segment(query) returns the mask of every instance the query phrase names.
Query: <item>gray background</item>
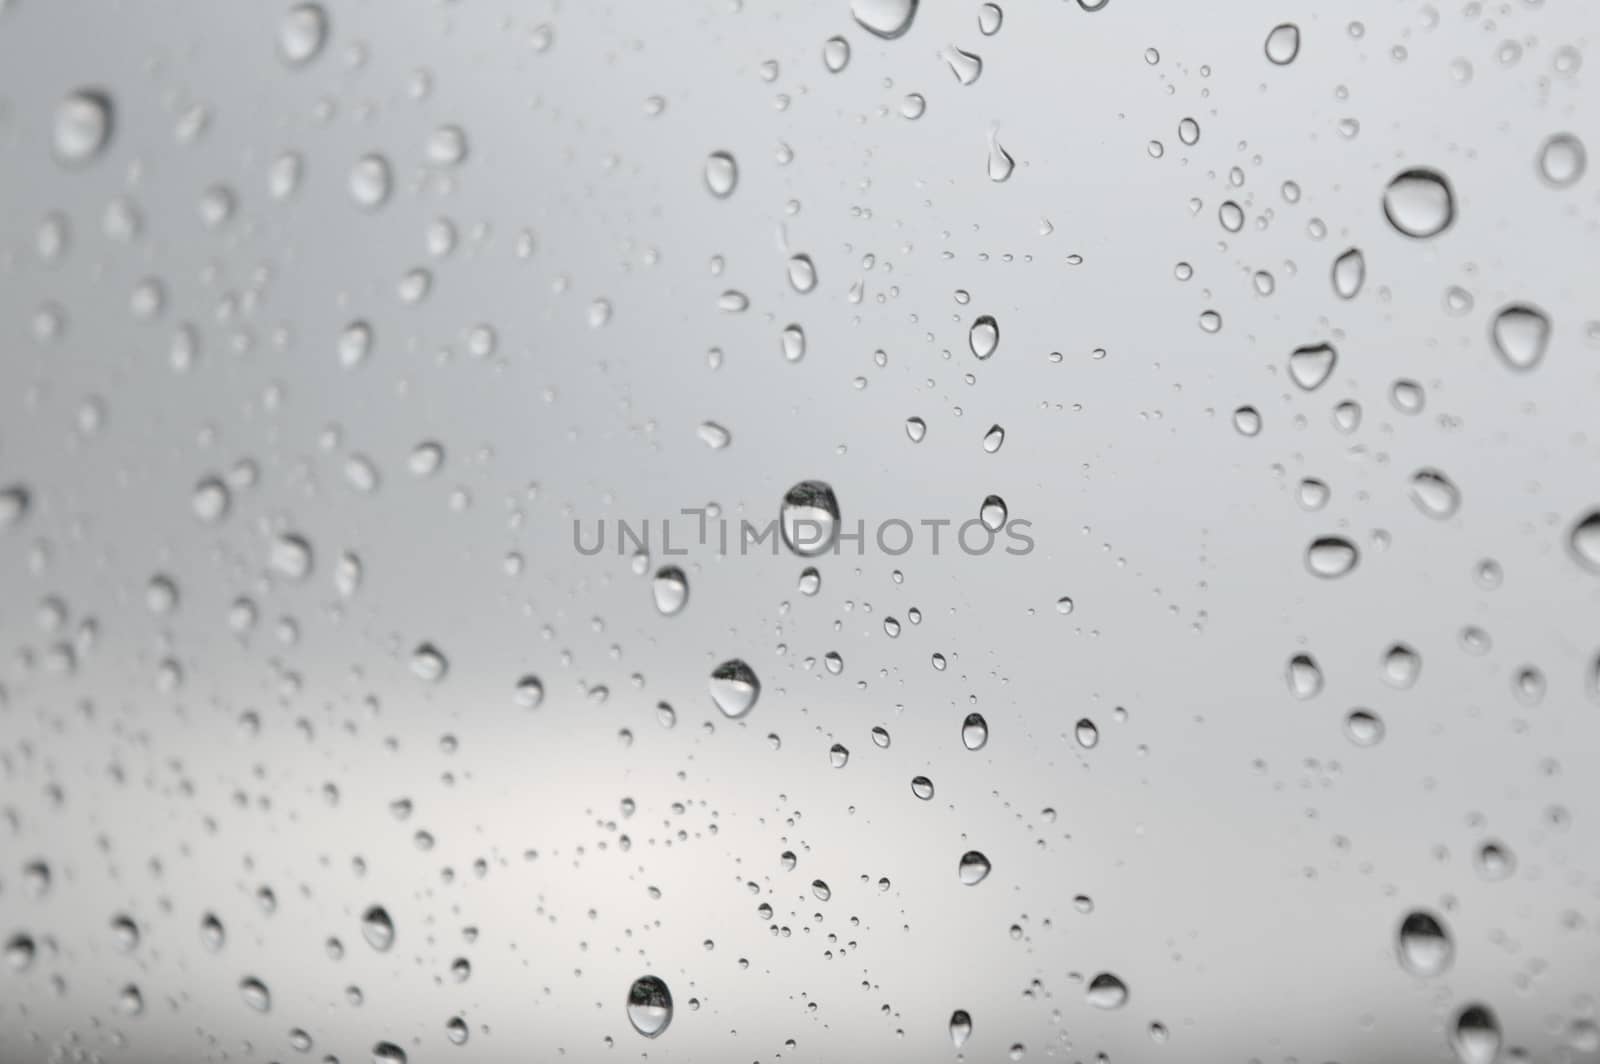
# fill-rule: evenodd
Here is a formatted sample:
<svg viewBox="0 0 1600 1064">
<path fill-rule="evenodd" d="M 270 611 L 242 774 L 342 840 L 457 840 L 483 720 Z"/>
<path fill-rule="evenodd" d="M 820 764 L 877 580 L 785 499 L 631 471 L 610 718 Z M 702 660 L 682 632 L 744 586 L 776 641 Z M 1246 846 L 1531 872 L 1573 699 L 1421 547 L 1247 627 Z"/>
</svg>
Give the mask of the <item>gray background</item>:
<svg viewBox="0 0 1600 1064">
<path fill-rule="evenodd" d="M 0 933 L 35 939 L 31 968 L 0 967 L 0 1059 L 293 1060 L 292 1027 L 347 1062 L 390 1040 L 416 1060 L 950 1060 L 949 1013 L 973 1014 L 967 1059 L 1256 1061 L 1449 1061 L 1452 1017 L 1476 1001 L 1537 1061 L 1595 1057 L 1600 708 L 1589 693 L 1600 583 L 1568 554 L 1567 527 L 1600 499 L 1596 471 L 1596 176 L 1553 190 L 1537 176 L 1538 145 L 1556 131 L 1594 138 L 1592 3 L 1188 3 L 1011 1 L 997 36 L 980 34 L 977 4 L 927 1 L 904 38 L 883 42 L 855 26 L 846 0 L 658 3 L 330 2 L 327 46 L 300 68 L 276 54 L 284 3 L 14 0 L 0 8 L 0 486 L 25 485 L 32 503 L 0 537 Z M 627 557 L 575 553 L 572 520 L 658 520 L 704 504 L 764 523 L 793 482 L 830 482 L 847 521 L 970 519 L 990 493 L 1032 524 L 1032 554 L 823 557 L 815 598 L 796 590 L 803 559 L 690 551 L 688 608 L 664 618 Z M 1414 242 L 1387 226 L 1380 194 L 1393 173 L 1418 164 L 1449 174 L 1459 214 L 1443 236 Z M 62 167 L 50 150 L 58 101 L 87 85 L 115 99 L 113 139 L 88 166 Z M 1513 299 L 1538 303 L 1554 324 L 1541 366 L 1514 374 L 1491 352 L 1490 315 Z M 1454 966 L 1424 980 L 1396 962 L 1395 928 L 1416 907 L 1439 914 L 1455 939 Z M 628 1027 L 626 988 L 648 971 L 672 986 L 677 1017 L 654 1042 Z M 762 677 L 760 703 L 739 723 L 708 699 L 707 673 L 740 656 Z M 1406 487 L 1420 466 L 1444 469 L 1463 496 L 1448 522 L 1421 514 Z M 1306 394 L 1286 378 L 1288 351 L 1324 339 L 1341 352 L 1332 380 Z M 370 151 L 390 159 L 394 193 L 374 212 L 352 202 L 349 170 Z M 1359 544 L 1359 567 L 1331 582 L 1305 571 L 1306 544 L 1331 533 Z M 223 522 L 196 520 L 194 485 L 208 475 L 240 479 Z M 273 537 L 293 532 L 314 550 L 303 583 L 271 567 Z M 1381 655 L 1401 639 L 1422 655 L 1415 687 L 1386 685 Z M 1367 259 L 1362 293 L 1338 300 L 1328 270 L 1350 245 Z M 1312 652 L 1327 680 L 1315 700 L 1290 696 L 1285 662 Z M 361 941 L 359 915 L 375 902 L 393 914 L 398 940 L 386 954 Z M 269 196 L 268 169 L 284 151 L 303 156 L 303 182 L 286 201 Z M 722 201 L 703 182 L 711 150 L 739 159 L 739 187 Z M 1090 1008 L 1085 983 L 1110 970 L 1131 990 L 1121 1010 Z M 1262 41 L 1286 19 L 1303 32 L 1293 65 L 1268 64 Z M 365 364 L 341 366 L 339 332 L 364 318 L 376 337 Z M 1473 855 L 1491 837 L 1516 854 L 1510 879 L 1486 882 Z M 449 123 L 467 136 L 460 165 L 429 162 L 428 136 Z M 1383 717 L 1385 740 L 1360 749 L 1342 726 L 1357 705 Z M 966 330 L 979 313 L 1000 320 L 998 353 L 975 361 Z M 950 44 L 982 56 L 983 75 L 963 87 L 939 55 Z M 412 674 L 412 649 L 431 642 L 450 662 L 437 684 Z M 38 232 L 55 211 L 71 233 L 65 255 L 41 257 Z M 1426 410 L 1401 414 L 1388 394 L 1402 376 L 1424 385 Z M 1519 702 L 1512 677 L 1531 664 L 1548 678 L 1540 705 Z M 784 262 L 799 251 L 815 260 L 818 288 L 794 292 Z M 432 478 L 408 471 L 411 449 L 434 440 L 447 458 Z M 107 232 L 107 210 L 124 199 L 143 221 L 131 240 Z M 1017 168 L 1004 184 L 985 173 L 994 128 Z M 333 580 L 342 553 L 359 555 L 364 581 L 346 598 Z M 961 719 L 978 710 L 990 723 L 983 751 L 961 746 Z M 219 184 L 238 206 L 210 229 L 200 203 Z M 136 314 L 133 292 L 148 277 L 165 290 L 159 314 Z M 805 359 L 785 361 L 778 336 L 793 321 L 808 334 Z M 170 615 L 146 606 L 157 573 L 180 589 Z M 975 888 L 955 875 L 966 849 L 994 862 Z M 352 454 L 379 469 L 375 492 L 346 482 Z M 1296 502 L 1303 476 L 1332 488 L 1320 512 Z M 265 1015 L 240 1000 L 246 975 L 272 988 Z M 448 256 L 431 252 L 427 232 L 442 218 L 458 235 Z M 141 942 L 119 953 L 111 919 L 132 916 Z M 836 75 L 821 57 L 834 33 L 854 50 Z M 400 279 L 431 270 L 426 299 L 403 302 Z M 512 698 L 528 673 L 547 691 L 534 711 Z M 222 951 L 202 947 L 206 911 L 227 925 Z M 1260 409 L 1259 436 L 1234 431 L 1238 405 Z M 1354 433 L 1331 419 L 1341 400 L 1362 404 Z M 180 335 L 199 341 L 186 373 L 170 357 Z M 719 451 L 696 436 L 707 419 L 733 435 Z M 1226 198 L 1245 208 L 1242 232 L 1217 223 Z M 52 873 L 41 897 L 23 869 L 36 860 Z M 242 597 L 258 619 L 242 632 L 228 618 Z M 748 295 L 742 315 L 717 309 L 725 289 Z M 143 994 L 142 1015 L 118 1011 L 127 984 Z M 1492 590 L 1473 576 L 1484 558 L 1504 572 Z M 1085 716 L 1100 728 L 1093 750 L 1072 736 Z M 472 1037 L 454 1048 L 444 1024 L 461 1015 Z M 1470 312 L 1446 310 L 1451 285 L 1471 293 Z"/>
</svg>

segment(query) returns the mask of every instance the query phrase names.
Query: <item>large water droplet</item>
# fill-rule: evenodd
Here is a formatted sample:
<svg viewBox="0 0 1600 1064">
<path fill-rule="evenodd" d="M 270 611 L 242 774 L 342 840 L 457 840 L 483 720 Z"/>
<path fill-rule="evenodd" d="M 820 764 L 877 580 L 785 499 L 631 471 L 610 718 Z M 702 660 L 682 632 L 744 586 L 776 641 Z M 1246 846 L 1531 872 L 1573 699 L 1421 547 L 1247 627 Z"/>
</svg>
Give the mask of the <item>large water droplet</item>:
<svg viewBox="0 0 1600 1064">
<path fill-rule="evenodd" d="M 1544 357 L 1551 331 L 1550 320 L 1543 310 L 1530 304 L 1514 303 L 1500 309 L 1491 322 L 1490 333 L 1493 346 L 1504 363 L 1513 370 L 1526 371 L 1535 368 Z"/>
<path fill-rule="evenodd" d="M 95 89 L 80 89 L 66 96 L 56 108 L 53 135 L 53 146 L 56 159 L 67 166 L 84 165 L 98 156 L 109 142 L 114 127 L 114 106 L 110 95 Z"/>
<path fill-rule="evenodd" d="M 1286 671 L 1286 680 L 1290 691 L 1299 700 L 1308 700 L 1319 694 L 1323 687 L 1324 681 L 1322 672 L 1316 660 L 1310 654 L 1302 653 L 1290 657 Z"/>
<path fill-rule="evenodd" d="M 1318 343 L 1298 347 L 1291 352 L 1288 363 L 1290 377 L 1298 387 L 1306 391 L 1313 391 L 1327 381 L 1337 364 L 1337 352 L 1330 343 Z"/>
<path fill-rule="evenodd" d="M 1600 573 L 1600 508 L 1595 508 L 1579 518 L 1572 526 L 1568 538 L 1569 549 L 1573 558 L 1581 565 L 1592 572 Z"/>
<path fill-rule="evenodd" d="M 710 675 L 709 688 L 712 699 L 722 713 L 729 718 L 737 719 L 748 713 L 757 702 L 760 692 L 760 683 L 754 671 L 741 659 L 731 659 L 718 666 Z"/>
<path fill-rule="evenodd" d="M 715 151 L 708 156 L 705 164 L 704 179 L 707 187 L 716 198 L 723 199 L 729 197 L 736 189 L 739 175 L 737 163 L 733 155 L 725 151 Z"/>
<path fill-rule="evenodd" d="M 1447 179 L 1439 172 L 1426 168 L 1414 168 L 1403 171 L 1392 178 L 1385 190 L 1383 198 L 1384 213 L 1391 225 L 1402 234 L 1417 239 L 1434 237 L 1453 224 L 1455 210 L 1453 191 Z"/>
<path fill-rule="evenodd" d="M 1548 138 L 1540 147 L 1538 157 L 1538 172 L 1545 182 L 1553 187 L 1566 188 L 1577 182 L 1583 175 L 1586 169 L 1586 151 L 1581 141 L 1571 133 L 1559 133 Z"/>
<path fill-rule="evenodd" d="M 851 13 L 859 25 L 880 38 L 893 39 L 904 35 L 910 28 L 918 8 L 918 0 L 850 0 Z"/>
<path fill-rule="evenodd" d="M 985 855 L 978 851 L 973 850 L 965 853 L 961 856 L 958 866 L 958 874 L 960 882 L 964 885 L 971 886 L 976 885 L 984 880 L 991 871 L 991 865 Z"/>
<path fill-rule="evenodd" d="M 953 1046 L 958 1049 L 964 1045 L 971 1035 L 973 1026 L 971 1018 L 967 1011 L 958 1009 L 953 1012 L 950 1018 L 948 1026 L 949 1033 Z"/>
<path fill-rule="evenodd" d="M 988 140 L 989 146 L 987 165 L 987 173 L 990 180 L 999 183 L 1007 181 L 1015 169 L 1015 160 L 1000 143 L 998 136 L 998 129 L 991 129 Z"/>
<path fill-rule="evenodd" d="M 1331 273 L 1333 286 L 1337 295 L 1346 300 L 1354 298 L 1362 288 L 1365 276 L 1365 263 L 1363 253 L 1357 248 L 1352 247 L 1343 252 L 1335 259 Z"/>
<path fill-rule="evenodd" d="M 1324 536 L 1311 541 L 1306 553 L 1306 564 L 1309 571 L 1320 578 L 1331 579 L 1344 576 L 1356 567 L 1359 557 L 1357 549 L 1353 543 L 1341 536 Z"/>
<path fill-rule="evenodd" d="M 1450 1036 L 1451 1047 L 1460 1064 L 1493 1064 L 1499 1054 L 1502 1038 L 1497 1019 L 1489 1007 L 1479 1004 L 1473 1004 L 1464 1008 L 1457 1014 Z"/>
<path fill-rule="evenodd" d="M 374 904 L 366 910 L 361 919 L 361 933 L 366 942 L 374 949 L 380 952 L 386 951 L 392 947 L 395 937 L 395 929 L 392 919 L 384 908 Z"/>
<path fill-rule="evenodd" d="M 980 521 L 985 528 L 991 532 L 999 532 L 1004 528 L 1008 517 L 1008 510 L 1006 504 L 1002 498 L 996 495 L 989 495 L 983 501 L 980 507 L 979 516 Z"/>
<path fill-rule="evenodd" d="M 1122 1007 L 1128 1000 L 1127 986 L 1116 976 L 1110 973 L 1100 973 L 1091 980 L 1087 989 L 1086 999 L 1089 1004 L 1097 1008 L 1110 1010 Z"/>
<path fill-rule="evenodd" d="M 1447 519 L 1456 513 L 1460 504 L 1460 491 L 1442 471 L 1431 468 L 1423 468 L 1414 473 L 1410 482 L 1410 495 L 1414 503 L 1421 512 L 1430 517 L 1441 520 Z"/>
<path fill-rule="evenodd" d="M 1297 57 L 1300 45 L 1300 32 L 1296 24 L 1290 23 L 1283 23 L 1274 27 L 1267 36 L 1264 43 L 1264 52 L 1269 61 L 1276 65 L 1288 65 Z"/>
<path fill-rule="evenodd" d="M 1402 967 L 1412 974 L 1423 977 L 1437 976 L 1447 970 L 1453 961 L 1453 942 L 1447 930 L 1436 916 L 1423 910 L 1414 910 L 1405 916 L 1399 927 L 1397 941 L 1397 954 Z"/>
<path fill-rule="evenodd" d="M 668 566 L 658 569 L 652 583 L 652 589 L 656 607 L 663 616 L 672 616 L 681 611 L 687 603 L 688 587 L 685 574 L 680 568 Z"/>
<path fill-rule="evenodd" d="M 807 480 L 795 484 L 784 496 L 780 510 L 780 529 L 785 545 L 796 554 L 806 558 L 819 555 L 831 549 L 837 538 L 840 521 L 839 505 L 831 487 L 821 481 Z"/>
<path fill-rule="evenodd" d="M 636 979 L 629 988 L 626 1006 L 627 1016 L 634 1029 L 647 1038 L 655 1038 L 666 1030 L 673 1018 L 673 1003 L 670 991 L 666 983 L 656 976 L 648 975 Z"/>
<path fill-rule="evenodd" d="M 283 62 L 291 66 L 300 66 L 308 63 L 320 53 L 326 41 L 328 20 L 325 10 L 318 3 L 299 3 L 290 8 L 280 23 L 278 38 L 278 53 Z"/>
<path fill-rule="evenodd" d="M 967 715 L 963 722 L 961 730 L 961 737 L 964 747 L 970 751 L 976 751 L 982 749 L 986 744 L 988 737 L 988 730 L 986 720 L 981 714 L 975 712 Z"/>
<path fill-rule="evenodd" d="M 997 320 L 989 315 L 982 315 L 973 321 L 969 329 L 969 346 L 973 354 L 980 360 L 985 360 L 993 355 L 998 346 L 1000 335 Z"/>
</svg>

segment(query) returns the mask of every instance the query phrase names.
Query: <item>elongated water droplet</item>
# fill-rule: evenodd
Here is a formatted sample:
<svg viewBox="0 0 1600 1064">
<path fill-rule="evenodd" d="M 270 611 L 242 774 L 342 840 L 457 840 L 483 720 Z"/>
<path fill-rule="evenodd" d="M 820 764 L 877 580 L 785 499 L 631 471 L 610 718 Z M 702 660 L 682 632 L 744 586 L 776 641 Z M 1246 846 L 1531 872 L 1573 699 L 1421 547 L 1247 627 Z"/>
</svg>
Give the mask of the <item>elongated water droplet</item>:
<svg viewBox="0 0 1600 1064">
<path fill-rule="evenodd" d="M 781 336 L 781 346 L 785 359 L 790 362 L 798 362 L 803 358 L 806 352 L 806 339 L 803 329 L 798 324 L 791 324 L 783 329 Z"/>
<path fill-rule="evenodd" d="M 964 1045 L 972 1033 L 973 1026 L 971 1018 L 967 1011 L 958 1009 L 953 1012 L 948 1023 L 948 1028 L 951 1041 L 954 1047 L 958 1049 Z"/>
<path fill-rule="evenodd" d="M 886 39 L 893 39 L 902 36 L 910 29 L 918 8 L 918 0 L 851 0 L 850 5 L 851 12 L 857 23 L 876 36 Z"/>
<path fill-rule="evenodd" d="M 1460 504 L 1460 491 L 1442 471 L 1431 468 L 1423 468 L 1414 473 L 1410 482 L 1410 495 L 1417 508 L 1427 516 L 1440 520 L 1448 519 L 1456 513 Z"/>
<path fill-rule="evenodd" d="M 806 558 L 819 555 L 832 548 L 838 536 L 840 520 L 839 505 L 831 487 L 821 481 L 810 480 L 797 483 L 784 496 L 780 510 L 780 529 L 785 545 L 796 554 Z"/>
<path fill-rule="evenodd" d="M 1453 942 L 1446 928 L 1434 914 L 1421 910 L 1413 910 L 1404 917 L 1398 929 L 1397 954 L 1402 967 L 1412 974 L 1423 977 L 1437 976 L 1447 970 L 1453 961 Z"/>
<path fill-rule="evenodd" d="M 994 354 L 998 346 L 1000 335 L 998 324 L 995 318 L 989 315 L 982 315 L 975 319 L 969 328 L 969 346 L 974 356 L 981 360 L 986 360 Z"/>
<path fill-rule="evenodd" d="M 987 175 L 992 182 L 1001 183 L 1007 181 L 1015 169 L 1015 160 L 1000 143 L 997 129 L 991 129 L 988 140 L 989 146 L 987 165 Z"/>
<path fill-rule="evenodd" d="M 905 423 L 905 428 L 908 438 L 914 443 L 919 443 L 925 438 L 927 430 L 925 421 L 919 417 L 909 417 Z"/>
<path fill-rule="evenodd" d="M 1447 179 L 1440 172 L 1427 168 L 1413 168 L 1401 172 L 1391 179 L 1383 194 L 1383 208 L 1386 218 L 1395 229 L 1406 236 L 1419 239 L 1431 238 L 1443 232 L 1453 223 L 1455 212 L 1453 191 Z"/>
<path fill-rule="evenodd" d="M 788 259 L 787 270 L 788 278 L 791 286 L 795 291 L 803 294 L 808 293 L 815 289 L 818 279 L 814 263 L 808 255 L 798 254 Z"/>
<path fill-rule="evenodd" d="M 389 1042 L 378 1042 L 373 1047 L 371 1051 L 372 1064 L 408 1064 L 407 1054 L 398 1046 Z"/>
<path fill-rule="evenodd" d="M 759 698 L 760 684 L 755 672 L 741 659 L 731 659 L 718 666 L 710 675 L 709 689 L 713 701 L 724 715 L 732 719 L 741 718 L 753 708 Z"/>
<path fill-rule="evenodd" d="M 1329 379 L 1337 363 L 1337 352 L 1331 344 L 1319 343 L 1298 347 L 1291 352 L 1288 362 L 1289 374 L 1294 383 L 1304 391 L 1313 391 Z"/>
<path fill-rule="evenodd" d="M 713 450 L 720 450 L 726 448 L 731 442 L 731 433 L 726 428 L 714 421 L 705 421 L 697 428 L 697 435 L 704 444 Z"/>
<path fill-rule="evenodd" d="M 986 36 L 993 36 L 1001 29 L 1003 21 L 1003 10 L 997 3 L 985 3 L 980 6 L 978 14 L 978 23 L 981 33 Z"/>
<path fill-rule="evenodd" d="M 1365 277 L 1365 263 L 1363 253 L 1357 248 L 1352 247 L 1343 252 L 1335 260 L 1331 272 L 1333 286 L 1337 295 L 1344 300 L 1353 299 L 1361 290 Z"/>
<path fill-rule="evenodd" d="M 1509 368 L 1519 371 L 1527 371 L 1536 367 L 1544 356 L 1551 333 L 1550 320 L 1543 310 L 1530 304 L 1514 303 L 1501 308 L 1493 318 L 1490 330 L 1492 343 L 1496 352 Z"/>
<path fill-rule="evenodd" d="M 361 157 L 351 169 L 348 181 L 350 195 L 358 206 L 369 211 L 377 210 L 388 200 L 392 186 L 392 173 L 388 160 L 380 154 L 372 153 Z"/>
<path fill-rule="evenodd" d="M 1309 700 L 1321 692 L 1324 683 L 1322 671 L 1316 661 L 1310 654 L 1302 653 L 1290 657 L 1286 671 L 1286 680 L 1291 693 L 1299 700 Z"/>
<path fill-rule="evenodd" d="M 1306 564 L 1309 571 L 1320 578 L 1331 579 L 1345 576 L 1356 567 L 1359 557 L 1358 550 L 1352 542 L 1342 536 L 1325 536 L 1313 540 L 1308 547 L 1306 554 Z"/>
<path fill-rule="evenodd" d="M 737 186 L 739 176 L 737 162 L 731 153 L 724 151 L 714 151 L 707 158 L 704 170 L 704 179 L 707 187 L 716 198 L 725 199 L 732 195 Z"/>
<path fill-rule="evenodd" d="M 954 45 L 950 45 L 943 51 L 943 57 L 954 75 L 963 86 L 971 85 L 981 76 L 983 65 L 981 58 Z"/>
<path fill-rule="evenodd" d="M 1290 23 L 1283 23 L 1274 27 L 1265 38 L 1264 51 L 1266 56 L 1273 64 L 1282 66 L 1293 62 L 1297 56 L 1300 46 L 1300 32 L 1296 24 Z"/>
<path fill-rule="evenodd" d="M 998 424 L 994 424 L 983 437 L 982 444 L 984 451 L 991 454 L 996 453 L 1003 445 L 1005 438 L 1005 429 Z"/>
<path fill-rule="evenodd" d="M 965 853 L 961 856 L 958 866 L 958 876 L 961 883 L 968 886 L 973 886 L 983 881 L 991 871 L 991 865 L 985 855 L 978 851 L 973 850 Z"/>
<path fill-rule="evenodd" d="M 361 932 L 364 939 L 375 951 L 384 952 L 391 948 L 395 938 L 395 929 L 392 919 L 384 908 L 374 904 L 366 910 L 361 919 Z"/>
<path fill-rule="evenodd" d="M 1002 530 L 1007 522 L 1008 512 L 1006 505 L 1003 499 L 996 495 L 989 495 L 982 502 L 979 513 L 980 520 L 984 527 L 991 532 L 998 532 Z"/>
<path fill-rule="evenodd" d="M 270 992 L 264 983 L 253 977 L 248 977 L 240 981 L 239 987 L 241 995 L 245 1003 L 253 1010 L 264 1013 L 270 1011 L 271 1005 L 271 997 Z"/>
<path fill-rule="evenodd" d="M 686 576 L 680 568 L 669 566 L 658 569 L 652 582 L 652 589 L 657 610 L 664 616 L 673 616 L 682 610 L 686 604 L 688 595 L 688 588 Z"/>
<path fill-rule="evenodd" d="M 986 745 L 988 737 L 988 730 L 986 720 L 981 714 L 975 712 L 967 715 L 962 724 L 961 735 L 962 743 L 968 751 L 976 751 L 981 749 Z"/>
<path fill-rule="evenodd" d="M 851 53 L 848 41 L 843 36 L 835 36 L 830 38 L 825 42 L 823 50 L 823 57 L 825 68 L 833 73 L 841 72 L 848 64 Z"/>
<path fill-rule="evenodd" d="M 630 987 L 627 998 L 626 1011 L 630 1023 L 638 1033 L 648 1038 L 656 1038 L 667 1029 L 673 1019 L 673 1003 L 670 991 L 666 983 L 656 976 L 648 975 L 636 979 Z"/>
<path fill-rule="evenodd" d="M 0 490 L 0 532 L 6 532 L 17 526 L 27 516 L 31 502 L 31 495 L 27 488 L 21 485 L 12 485 Z"/>
</svg>

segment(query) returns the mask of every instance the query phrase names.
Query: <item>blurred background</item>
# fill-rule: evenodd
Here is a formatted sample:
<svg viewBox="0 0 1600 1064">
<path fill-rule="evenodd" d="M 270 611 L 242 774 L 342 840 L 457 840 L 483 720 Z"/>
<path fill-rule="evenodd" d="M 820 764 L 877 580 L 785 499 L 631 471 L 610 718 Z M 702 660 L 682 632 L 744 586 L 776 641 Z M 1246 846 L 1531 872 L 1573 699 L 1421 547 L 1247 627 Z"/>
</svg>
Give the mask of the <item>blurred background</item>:
<svg viewBox="0 0 1600 1064">
<path fill-rule="evenodd" d="M 721 0 L 702 2 L 8 0 L 0 20 L 0 1061 L 964 1061 L 1565 1062 L 1600 1058 L 1600 438 L 1600 191 L 1584 150 L 1600 133 L 1592 66 L 1600 8 L 1575 0 L 1476 2 Z"/>
</svg>

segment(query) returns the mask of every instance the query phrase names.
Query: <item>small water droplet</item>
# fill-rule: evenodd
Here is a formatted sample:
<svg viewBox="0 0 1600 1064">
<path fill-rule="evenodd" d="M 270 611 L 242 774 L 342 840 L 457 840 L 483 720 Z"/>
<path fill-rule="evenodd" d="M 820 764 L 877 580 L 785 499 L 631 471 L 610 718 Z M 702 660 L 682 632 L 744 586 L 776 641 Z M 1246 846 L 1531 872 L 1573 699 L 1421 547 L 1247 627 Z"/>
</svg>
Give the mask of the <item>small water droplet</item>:
<svg viewBox="0 0 1600 1064">
<path fill-rule="evenodd" d="M 1568 544 L 1571 555 L 1580 565 L 1592 572 L 1600 573 L 1600 507 L 1591 510 L 1578 519 L 1571 527 L 1568 537 Z"/>
<path fill-rule="evenodd" d="M 1547 138 L 1540 147 L 1538 155 L 1538 172 L 1547 184 L 1557 188 L 1568 188 L 1582 178 L 1586 169 L 1586 151 L 1582 143 L 1575 135 L 1568 133 L 1558 133 Z"/>
<path fill-rule="evenodd" d="M 1357 248 L 1351 247 L 1337 257 L 1334 262 L 1331 274 L 1333 286 L 1337 295 L 1344 300 L 1353 299 L 1361 290 L 1365 277 L 1365 265 L 1363 253 Z"/>
<path fill-rule="evenodd" d="M 1009 179 L 1015 169 L 1015 160 L 1000 143 L 997 129 L 991 129 L 988 139 L 989 147 L 987 163 L 987 172 L 990 180 L 1001 184 Z"/>
<path fill-rule="evenodd" d="M 1005 527 L 1008 516 L 1008 511 L 1004 500 L 996 495 L 989 495 L 983 501 L 980 507 L 979 518 L 983 526 L 991 532 L 999 532 Z"/>
<path fill-rule="evenodd" d="M 962 1047 L 970 1037 L 973 1027 L 971 1017 L 967 1011 L 958 1009 L 953 1012 L 948 1023 L 949 1036 L 954 1047 L 958 1049 Z"/>
<path fill-rule="evenodd" d="M 1460 491 L 1442 471 L 1431 468 L 1423 468 L 1413 474 L 1410 483 L 1410 495 L 1417 508 L 1427 516 L 1441 520 L 1447 519 L 1456 513 L 1460 504 Z"/>
<path fill-rule="evenodd" d="M 886 39 L 894 39 L 904 35 L 910 29 L 918 8 L 918 0 L 851 0 L 850 5 L 851 12 L 857 23 L 874 35 Z"/>
<path fill-rule="evenodd" d="M 1317 343 L 1298 347 L 1291 352 L 1288 361 L 1289 374 L 1294 383 L 1304 391 L 1313 391 L 1327 381 L 1332 374 L 1337 363 L 1337 352 L 1330 343 Z"/>
<path fill-rule="evenodd" d="M 964 720 L 961 729 L 961 740 L 966 749 L 970 751 L 979 751 L 986 745 L 988 738 L 988 728 L 985 718 L 980 714 L 975 712 L 967 715 Z"/>
<path fill-rule="evenodd" d="M 780 528 L 785 545 L 796 554 L 805 557 L 817 556 L 829 550 L 837 539 L 840 522 L 839 505 L 831 487 L 821 481 L 810 480 L 797 483 L 785 494 L 780 509 Z"/>
<path fill-rule="evenodd" d="M 961 856 L 958 866 L 958 874 L 960 882 L 967 886 L 973 886 L 983 881 L 991 871 L 991 865 L 985 855 L 978 851 L 973 850 L 965 853 Z"/>
<path fill-rule="evenodd" d="M 1086 1001 L 1093 1007 L 1109 1010 L 1121 1008 L 1127 1001 L 1129 996 L 1127 988 L 1120 978 L 1110 973 L 1100 973 L 1092 978 L 1086 991 Z"/>
<path fill-rule="evenodd" d="M 80 89 L 66 96 L 57 107 L 54 120 L 53 145 L 56 160 L 67 166 L 85 165 L 100 155 L 108 144 L 113 133 L 115 108 L 111 98 L 107 93 L 96 89 Z"/>
<path fill-rule="evenodd" d="M 723 714 L 732 719 L 741 718 L 753 708 L 759 698 L 760 684 L 755 672 L 741 659 L 730 659 L 717 667 L 710 675 L 709 690 L 714 703 Z"/>
<path fill-rule="evenodd" d="M 1264 42 L 1264 53 L 1271 63 L 1281 66 L 1291 64 L 1297 56 L 1300 46 L 1300 32 L 1296 24 L 1290 23 L 1282 23 L 1270 30 Z"/>
<path fill-rule="evenodd" d="M 1313 540 L 1308 547 L 1306 554 L 1306 564 L 1309 571 L 1314 575 L 1324 579 L 1331 579 L 1345 576 L 1356 567 L 1359 557 L 1357 549 L 1353 543 L 1341 536 L 1325 536 Z"/>
<path fill-rule="evenodd" d="M 1453 960 L 1453 942 L 1447 930 L 1434 914 L 1422 910 L 1413 910 L 1404 917 L 1398 929 L 1397 942 L 1397 955 L 1402 967 L 1413 975 L 1428 977 L 1439 975 L 1449 968 Z"/>
<path fill-rule="evenodd" d="M 1536 367 L 1544 356 L 1551 333 L 1550 320 L 1543 310 L 1530 304 L 1514 303 L 1501 308 L 1492 319 L 1490 330 L 1491 340 L 1496 352 L 1509 368 L 1519 371 L 1527 371 Z"/>
<path fill-rule="evenodd" d="M 361 919 L 361 932 L 364 939 L 375 951 L 384 952 L 392 947 L 395 937 L 395 929 L 392 919 L 384 908 L 374 904 L 366 910 Z"/>
<path fill-rule="evenodd" d="M 1464 1008 L 1457 1014 L 1450 1036 L 1450 1044 L 1460 1064 L 1494 1064 L 1501 1048 L 1502 1038 L 1498 1022 L 1493 1012 L 1486 1005 L 1474 1004 Z"/>
<path fill-rule="evenodd" d="M 652 589 L 656 608 L 663 616 L 673 616 L 680 612 L 686 604 L 688 596 L 688 588 L 686 576 L 680 568 L 669 566 L 658 569 L 652 582 Z"/>
<path fill-rule="evenodd" d="M 296 67 L 306 65 L 322 51 L 326 40 L 328 27 L 328 17 L 321 5 L 316 3 L 299 3 L 288 9 L 280 24 L 277 44 L 279 56 L 285 64 Z"/>
</svg>

